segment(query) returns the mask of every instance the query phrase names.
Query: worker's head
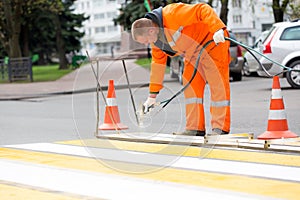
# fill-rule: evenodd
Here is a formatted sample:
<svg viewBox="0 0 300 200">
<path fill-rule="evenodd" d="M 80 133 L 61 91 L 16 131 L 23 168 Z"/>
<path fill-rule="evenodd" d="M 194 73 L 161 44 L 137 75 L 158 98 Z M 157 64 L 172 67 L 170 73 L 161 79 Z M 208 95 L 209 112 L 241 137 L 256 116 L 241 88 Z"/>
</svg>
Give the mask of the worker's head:
<svg viewBox="0 0 300 200">
<path fill-rule="evenodd" d="M 133 41 L 134 40 L 142 44 L 147 44 L 156 42 L 158 38 L 159 29 L 158 26 L 149 19 L 146 18 L 142 18 L 137 20 L 132 24 L 131 32 L 132 32 Z"/>
</svg>

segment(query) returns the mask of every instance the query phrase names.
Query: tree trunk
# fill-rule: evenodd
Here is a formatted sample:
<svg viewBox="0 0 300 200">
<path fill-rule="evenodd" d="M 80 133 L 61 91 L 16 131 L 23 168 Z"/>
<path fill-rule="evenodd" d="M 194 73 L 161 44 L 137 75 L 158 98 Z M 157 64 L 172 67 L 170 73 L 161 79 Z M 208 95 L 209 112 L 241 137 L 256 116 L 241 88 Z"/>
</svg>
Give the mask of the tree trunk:
<svg viewBox="0 0 300 200">
<path fill-rule="evenodd" d="M 274 18 L 275 22 L 283 22 L 284 13 L 289 2 L 289 0 L 284 0 L 282 1 L 282 5 L 280 7 L 280 0 L 273 0 L 273 6 L 272 4 Z"/>
<path fill-rule="evenodd" d="M 67 59 L 65 55 L 66 55 L 66 51 L 65 44 L 62 33 L 61 25 L 59 17 L 59 15 L 57 15 L 55 16 L 56 32 L 56 40 L 57 50 L 59 58 L 59 69 L 67 69 L 68 67 L 68 63 Z"/>
<path fill-rule="evenodd" d="M 10 47 L 9 50 L 9 57 L 14 58 L 21 57 L 22 55 L 20 46 L 19 41 L 20 37 L 21 25 L 22 2 L 22 0 L 16 0 L 14 4 L 13 4 L 8 0 L 4 0 L 4 5 L 3 3 L 4 8 L 4 12 L 8 29 L 9 36 L 8 41 Z"/>
<path fill-rule="evenodd" d="M 23 56 L 28 57 L 30 56 L 29 47 L 29 28 L 27 23 L 23 26 L 22 27 L 21 35 L 22 37 L 22 42 Z"/>
<path fill-rule="evenodd" d="M 221 3 L 222 4 L 221 7 L 220 18 L 223 22 L 226 26 L 227 25 L 228 11 L 228 0 L 222 0 Z"/>
</svg>

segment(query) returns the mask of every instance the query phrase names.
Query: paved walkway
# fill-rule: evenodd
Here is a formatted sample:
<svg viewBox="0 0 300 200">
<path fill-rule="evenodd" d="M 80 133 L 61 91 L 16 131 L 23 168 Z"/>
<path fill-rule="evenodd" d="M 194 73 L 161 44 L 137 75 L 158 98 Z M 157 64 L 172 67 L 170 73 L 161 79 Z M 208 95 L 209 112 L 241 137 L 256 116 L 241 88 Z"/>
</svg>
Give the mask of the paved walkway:
<svg viewBox="0 0 300 200">
<path fill-rule="evenodd" d="M 50 82 L 43 82 L 21 83 L 14 83 L 0 84 L 0 100 L 16 100 L 33 98 L 46 96 L 53 95 L 64 94 L 68 94 L 76 92 L 81 92 L 94 91 L 96 87 L 96 80 L 90 64 L 87 64 L 56 81 Z M 99 80 L 101 86 L 107 86 L 110 79 L 113 79 L 116 87 L 122 85 L 127 85 L 127 83 L 123 65 L 121 60 L 108 60 L 104 61 L 100 61 L 98 64 Z M 149 80 L 149 71 L 145 69 L 134 63 L 135 59 L 125 60 L 126 67 L 128 74 L 129 80 L 131 85 L 142 84 L 148 84 Z M 96 72 L 97 70 L 97 64 L 96 62 L 92 64 Z M 168 79 L 169 75 L 165 77 Z"/>
</svg>

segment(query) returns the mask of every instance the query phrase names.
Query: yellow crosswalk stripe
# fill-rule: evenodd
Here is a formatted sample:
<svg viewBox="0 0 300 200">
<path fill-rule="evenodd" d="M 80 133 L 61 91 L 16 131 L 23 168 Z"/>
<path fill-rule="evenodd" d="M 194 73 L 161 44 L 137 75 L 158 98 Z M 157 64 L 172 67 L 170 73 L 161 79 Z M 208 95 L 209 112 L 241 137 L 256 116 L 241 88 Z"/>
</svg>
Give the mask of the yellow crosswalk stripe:
<svg viewBox="0 0 300 200">
<path fill-rule="evenodd" d="M 138 174 L 121 172 L 115 170 L 114 166 L 122 165 L 122 169 L 132 169 L 129 171 L 134 171 L 133 169 L 139 169 L 143 168 L 148 169 L 152 167 L 139 164 L 126 163 L 114 161 L 110 161 L 100 162 L 102 161 L 83 157 L 37 152 L 26 150 L 21 150 L 6 148 L 0 148 L 0 158 L 20 161 L 46 165 L 69 169 L 73 169 L 125 176 L 146 179 L 178 183 L 189 185 L 199 186 L 211 188 L 223 189 L 231 191 L 253 194 L 286 199 L 297 199 L 300 195 L 300 183 L 251 177 L 207 172 L 171 168 L 167 167 L 158 169 L 154 166 L 152 166 L 153 170 L 151 172 Z"/>
<path fill-rule="evenodd" d="M 83 146 L 92 147 L 105 148 L 116 149 L 141 152 L 152 153 L 166 154 L 171 155 L 178 155 L 196 157 L 202 157 L 214 159 L 219 159 L 237 161 L 249 162 L 270 164 L 291 166 L 300 167 L 300 155 L 294 155 L 285 154 L 256 151 L 233 150 L 227 149 L 218 149 L 216 148 L 208 149 L 192 146 L 169 145 L 165 144 L 156 144 L 135 142 L 131 142 L 111 140 L 86 139 L 84 140 L 80 140 L 62 141 L 57 143 L 63 144 Z"/>
<path fill-rule="evenodd" d="M 6 200 L 10 200 L 31 199 L 36 199 L 51 200 L 55 199 L 56 200 L 79 200 L 85 198 L 83 197 L 75 197 L 69 196 L 70 194 L 54 192 L 55 191 L 48 191 L 43 189 L 31 188 L 30 187 L 17 184 L 13 183 L 1 183 L 1 180 L 0 182 L 0 195 L 1 199 Z"/>
</svg>

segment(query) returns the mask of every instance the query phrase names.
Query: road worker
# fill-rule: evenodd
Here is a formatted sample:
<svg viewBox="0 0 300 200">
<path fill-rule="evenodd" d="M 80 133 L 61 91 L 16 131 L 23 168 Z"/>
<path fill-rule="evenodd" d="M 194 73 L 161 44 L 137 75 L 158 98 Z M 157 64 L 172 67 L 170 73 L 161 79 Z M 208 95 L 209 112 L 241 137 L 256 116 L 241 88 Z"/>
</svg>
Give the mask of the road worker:
<svg viewBox="0 0 300 200">
<path fill-rule="evenodd" d="M 186 111 L 186 131 L 172 134 L 179 135 L 204 136 L 206 133 L 211 134 L 228 134 L 230 130 L 230 96 L 229 73 L 230 54 L 229 51 L 229 41 L 225 40 L 224 36 L 228 37 L 228 32 L 225 25 L 210 6 L 204 3 L 193 4 L 174 3 L 154 10 L 146 14 L 145 17 L 137 20 L 132 25 L 132 36 L 134 40 L 142 44 L 151 44 L 152 50 L 152 59 L 150 77 L 149 95 L 144 105 L 145 113 L 149 111 L 149 107 L 156 103 L 156 98 L 159 92 L 163 87 L 163 81 L 166 64 L 168 56 L 175 56 L 180 55 L 184 57 L 184 61 L 183 84 L 187 84 L 192 77 L 195 67 L 199 68 L 197 73 L 190 85 L 184 92 Z M 206 130 L 204 110 L 203 104 L 205 84 L 209 85 L 211 102 L 210 106 L 211 122 L 212 130 Z M 197 57 L 202 46 L 211 40 L 214 40 L 205 50 L 201 57 L 199 66 L 195 66 Z"/>
</svg>

